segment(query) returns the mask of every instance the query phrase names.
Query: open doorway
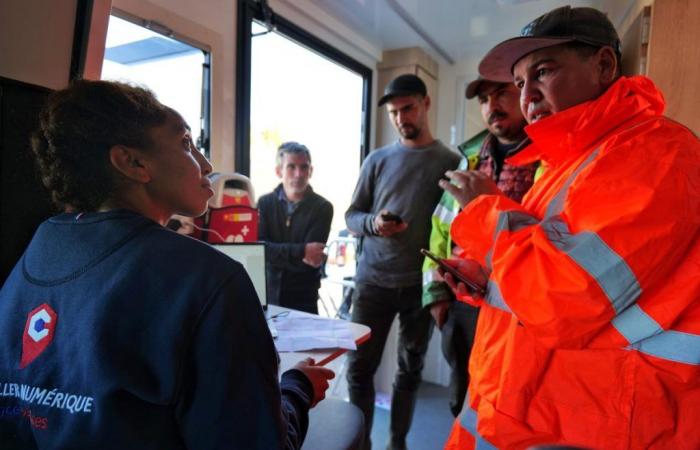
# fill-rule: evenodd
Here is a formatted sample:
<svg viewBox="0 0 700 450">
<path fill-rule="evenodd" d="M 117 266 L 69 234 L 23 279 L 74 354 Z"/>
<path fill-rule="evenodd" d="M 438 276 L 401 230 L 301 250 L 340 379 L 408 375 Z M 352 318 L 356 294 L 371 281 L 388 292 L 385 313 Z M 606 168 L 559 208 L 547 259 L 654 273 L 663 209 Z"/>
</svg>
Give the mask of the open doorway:
<svg viewBox="0 0 700 450">
<path fill-rule="evenodd" d="M 329 255 L 326 266 L 327 277 L 322 281 L 321 296 L 324 300 L 319 305 L 319 312 L 334 316 L 343 298 L 343 289 L 355 270 L 354 239 L 346 235 L 344 214 L 349 206 L 362 161 L 368 152 L 372 70 L 282 17 L 275 14 L 265 2 L 240 0 L 238 18 L 236 133 L 236 171 L 250 177 L 257 195 L 263 195 L 273 190 L 279 182 L 275 174 L 276 149 L 284 141 L 297 141 L 307 146 L 311 152 L 314 171 L 310 181 L 313 189 L 333 204 L 334 214 L 328 244 Z"/>
<path fill-rule="evenodd" d="M 311 182 L 314 190 L 332 203 L 335 212 L 330 235 L 335 237 L 345 226 L 343 213 L 349 206 L 353 189 L 359 174 L 363 134 L 363 77 L 354 72 L 276 32 L 269 32 L 257 22 L 252 27 L 250 124 L 250 177 L 259 195 L 272 191 L 280 182 L 274 172 L 276 151 L 280 144 L 287 141 L 297 141 L 307 146 L 311 152 L 314 170 Z"/>
</svg>

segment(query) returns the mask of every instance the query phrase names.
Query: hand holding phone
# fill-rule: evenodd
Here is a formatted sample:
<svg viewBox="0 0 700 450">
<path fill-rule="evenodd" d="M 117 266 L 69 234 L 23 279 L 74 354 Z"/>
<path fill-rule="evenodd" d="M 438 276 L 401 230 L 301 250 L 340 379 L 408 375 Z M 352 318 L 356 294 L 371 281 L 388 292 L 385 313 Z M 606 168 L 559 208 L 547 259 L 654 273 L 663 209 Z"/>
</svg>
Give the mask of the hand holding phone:
<svg viewBox="0 0 700 450">
<path fill-rule="evenodd" d="M 441 269 L 446 272 L 451 274 L 455 279 L 462 283 L 475 294 L 482 296 L 485 296 L 485 289 L 475 281 L 470 279 L 464 274 L 452 266 L 448 264 L 441 258 L 426 249 L 421 249 L 420 252 L 425 256 L 436 262 Z"/>
<path fill-rule="evenodd" d="M 397 224 L 399 224 L 403 222 L 402 218 L 398 215 L 391 213 L 384 213 L 380 215 L 383 221 L 390 222 L 394 222 Z"/>
<path fill-rule="evenodd" d="M 374 217 L 373 221 L 375 233 L 379 236 L 385 237 L 389 237 L 397 233 L 403 232 L 408 228 L 408 224 L 398 215 L 386 209 L 382 209 Z"/>
</svg>

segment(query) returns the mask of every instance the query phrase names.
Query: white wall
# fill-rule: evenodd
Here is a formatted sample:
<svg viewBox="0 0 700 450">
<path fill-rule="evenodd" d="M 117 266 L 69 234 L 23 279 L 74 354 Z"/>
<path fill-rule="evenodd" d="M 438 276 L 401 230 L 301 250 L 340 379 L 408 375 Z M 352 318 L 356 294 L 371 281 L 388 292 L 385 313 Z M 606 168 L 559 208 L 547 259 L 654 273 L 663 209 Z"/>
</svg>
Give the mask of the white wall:
<svg viewBox="0 0 700 450">
<path fill-rule="evenodd" d="M 433 130 L 435 137 L 440 139 L 445 144 L 456 151 L 456 146 L 481 131 L 484 127 L 480 117 L 476 100 L 466 101 L 465 96 L 466 85 L 477 77 L 477 67 L 480 57 L 474 57 L 452 64 L 448 64 L 443 61 L 439 61 L 439 83 L 437 107 L 437 128 Z"/>
<path fill-rule="evenodd" d="M 51 0 L 1 0 L 0 5 L 0 76 L 55 89 L 64 87 L 68 83 L 75 21 L 76 0 L 62 0 L 58 2 Z"/>
</svg>

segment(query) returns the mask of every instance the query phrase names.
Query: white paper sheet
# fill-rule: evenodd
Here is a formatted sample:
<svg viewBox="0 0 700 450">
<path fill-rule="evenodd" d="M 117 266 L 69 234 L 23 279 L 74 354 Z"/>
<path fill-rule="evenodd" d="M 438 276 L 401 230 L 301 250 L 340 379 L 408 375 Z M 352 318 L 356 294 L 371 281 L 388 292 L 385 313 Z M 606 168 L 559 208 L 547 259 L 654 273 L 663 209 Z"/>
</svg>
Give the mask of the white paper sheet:
<svg viewBox="0 0 700 450">
<path fill-rule="evenodd" d="M 329 319 L 310 316 L 306 314 L 291 311 L 288 315 L 280 316 L 269 320 L 274 320 L 274 325 L 279 335 L 275 339 L 275 346 L 279 352 L 290 352 L 316 349 L 337 348 L 356 350 L 356 345 L 348 322 L 341 320 Z"/>
</svg>

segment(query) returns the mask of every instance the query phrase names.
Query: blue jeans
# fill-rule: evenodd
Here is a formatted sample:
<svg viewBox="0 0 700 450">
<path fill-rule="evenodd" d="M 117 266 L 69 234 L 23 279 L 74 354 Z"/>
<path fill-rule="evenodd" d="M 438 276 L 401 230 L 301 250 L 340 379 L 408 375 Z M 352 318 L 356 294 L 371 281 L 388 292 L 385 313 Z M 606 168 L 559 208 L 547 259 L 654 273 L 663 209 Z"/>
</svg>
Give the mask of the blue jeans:
<svg viewBox="0 0 700 450">
<path fill-rule="evenodd" d="M 402 288 L 389 288 L 357 283 L 353 300 L 352 321 L 371 327 L 371 337 L 369 341 L 359 346 L 357 350 L 349 354 L 347 376 L 350 401 L 359 407 L 365 415 L 366 448 L 371 448 L 370 436 L 373 417 L 375 394 L 373 378 L 380 363 L 387 336 L 395 316 L 399 314 L 398 359 L 398 368 L 393 385 L 389 444 L 387 448 L 394 449 L 405 448 L 405 439 L 410 427 L 414 410 L 417 391 L 420 384 L 425 355 L 433 328 L 433 322 L 428 310 L 423 308 L 421 302 L 422 286 L 418 285 Z"/>
</svg>

